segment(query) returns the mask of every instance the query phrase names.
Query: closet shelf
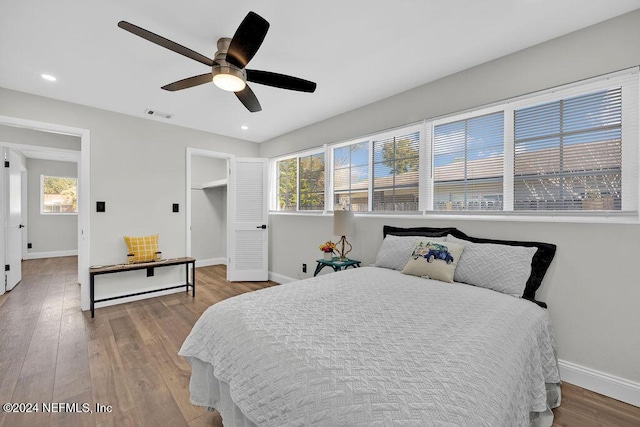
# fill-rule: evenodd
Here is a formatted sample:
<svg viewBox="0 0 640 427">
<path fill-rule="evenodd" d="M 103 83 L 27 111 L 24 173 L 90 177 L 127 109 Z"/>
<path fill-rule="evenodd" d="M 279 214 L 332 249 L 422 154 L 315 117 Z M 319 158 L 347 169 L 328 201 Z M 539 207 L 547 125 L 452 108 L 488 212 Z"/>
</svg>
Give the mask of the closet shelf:
<svg viewBox="0 0 640 427">
<path fill-rule="evenodd" d="M 223 187 L 227 186 L 228 182 L 228 179 L 219 179 L 221 180 L 217 180 L 203 183 L 202 185 L 202 189 L 216 188 Z"/>
</svg>

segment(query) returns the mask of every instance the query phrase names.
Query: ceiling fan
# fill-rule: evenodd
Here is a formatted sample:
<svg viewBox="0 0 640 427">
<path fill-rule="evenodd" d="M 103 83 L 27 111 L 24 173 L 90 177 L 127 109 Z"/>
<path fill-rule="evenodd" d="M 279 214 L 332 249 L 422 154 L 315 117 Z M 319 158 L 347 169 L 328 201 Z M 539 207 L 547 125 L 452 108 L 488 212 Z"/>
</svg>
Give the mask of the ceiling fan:
<svg viewBox="0 0 640 427">
<path fill-rule="evenodd" d="M 220 38 L 217 43 L 217 52 L 213 60 L 199 53 L 163 37 L 123 20 L 118 23 L 119 27 L 151 42 L 208 66 L 212 67 L 212 72 L 186 78 L 163 86 L 163 90 L 176 91 L 192 87 L 213 81 L 221 89 L 234 92 L 237 97 L 250 112 L 261 111 L 260 103 L 246 81 L 279 88 L 305 92 L 314 92 L 316 88 L 316 83 L 299 78 L 272 72 L 244 68 L 257 52 L 265 37 L 270 25 L 266 20 L 254 12 L 250 11 L 241 23 L 232 38 Z"/>
</svg>

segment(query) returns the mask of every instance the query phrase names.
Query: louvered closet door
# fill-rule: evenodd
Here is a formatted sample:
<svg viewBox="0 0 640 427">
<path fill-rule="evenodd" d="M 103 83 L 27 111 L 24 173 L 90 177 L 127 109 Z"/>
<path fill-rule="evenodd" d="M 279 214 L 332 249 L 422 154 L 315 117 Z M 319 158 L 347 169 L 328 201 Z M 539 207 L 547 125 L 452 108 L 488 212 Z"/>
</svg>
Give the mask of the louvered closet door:
<svg viewBox="0 0 640 427">
<path fill-rule="evenodd" d="M 236 158 L 230 161 L 231 169 L 229 183 L 230 198 L 228 239 L 229 257 L 227 269 L 227 280 L 232 281 L 268 281 L 268 205 L 267 201 L 268 193 L 268 159 Z"/>
</svg>

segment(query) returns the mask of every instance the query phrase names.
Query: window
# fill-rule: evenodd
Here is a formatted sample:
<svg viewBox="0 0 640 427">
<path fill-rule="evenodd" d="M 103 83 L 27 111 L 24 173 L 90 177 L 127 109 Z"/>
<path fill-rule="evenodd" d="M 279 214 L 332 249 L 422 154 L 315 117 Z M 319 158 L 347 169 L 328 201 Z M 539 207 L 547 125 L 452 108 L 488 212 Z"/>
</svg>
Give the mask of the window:
<svg viewBox="0 0 640 427">
<path fill-rule="evenodd" d="M 420 143 L 420 132 L 416 131 L 398 136 L 390 136 L 373 141 L 372 161 L 373 165 L 373 196 L 372 211 L 418 211 L 419 187 L 419 165 Z"/>
<path fill-rule="evenodd" d="M 504 111 L 494 113 L 434 126 L 433 137 L 433 188 L 434 210 L 442 211 L 461 210 L 502 210 L 503 206 L 504 115 Z"/>
<path fill-rule="evenodd" d="M 299 210 L 324 210 L 324 204 L 325 168 L 325 157 L 324 152 L 313 154 L 298 158 L 299 166 Z"/>
<path fill-rule="evenodd" d="M 511 216 L 614 218 L 618 216 L 640 220 L 638 213 L 640 190 L 640 99 L 638 67 L 516 98 L 445 117 L 435 119 L 355 140 L 331 145 L 294 156 L 274 160 L 277 211 L 323 211 L 346 207 L 357 212 L 393 212 L 473 215 L 504 214 Z"/>
<path fill-rule="evenodd" d="M 535 211 L 544 210 L 621 210 L 622 158 L 622 88 L 612 89 L 515 110 L 514 209 Z"/>
<path fill-rule="evenodd" d="M 369 211 L 369 142 L 365 141 L 336 148 L 333 149 L 333 161 L 334 169 L 333 173 L 334 201 L 333 199 L 334 206 L 350 207 L 354 211 Z"/>
<path fill-rule="evenodd" d="M 325 152 L 317 152 L 275 161 L 275 166 L 277 203 L 276 210 L 281 211 L 312 210 L 324 210 L 325 164 Z"/>
<path fill-rule="evenodd" d="M 41 175 L 41 214 L 77 214 L 77 178 L 69 177 L 61 177 L 47 176 Z"/>
<path fill-rule="evenodd" d="M 277 183 L 278 193 L 277 197 L 278 201 L 277 210 L 282 211 L 295 211 L 297 208 L 297 178 L 298 174 L 297 167 L 297 157 L 276 162 Z"/>
<path fill-rule="evenodd" d="M 508 101 L 489 107 L 432 122 L 432 184 L 433 211 L 500 211 L 536 214 L 540 212 L 570 212 L 579 216 L 583 211 L 632 212 L 637 216 L 638 202 L 638 73 L 621 72 L 615 75 L 553 89 L 543 93 Z"/>
<path fill-rule="evenodd" d="M 422 124 L 372 136 L 370 140 L 344 144 L 335 147 L 330 150 L 333 163 L 333 206 L 348 207 L 355 212 L 378 211 L 418 211 L 419 193 L 419 173 L 421 134 Z"/>
</svg>

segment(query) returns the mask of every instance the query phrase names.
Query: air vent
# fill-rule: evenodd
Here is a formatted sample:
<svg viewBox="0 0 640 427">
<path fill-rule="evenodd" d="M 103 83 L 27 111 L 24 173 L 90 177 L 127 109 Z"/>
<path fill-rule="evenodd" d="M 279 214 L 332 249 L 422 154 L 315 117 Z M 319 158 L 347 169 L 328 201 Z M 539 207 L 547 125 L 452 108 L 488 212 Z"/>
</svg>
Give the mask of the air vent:
<svg viewBox="0 0 640 427">
<path fill-rule="evenodd" d="M 167 119 L 171 119 L 174 115 L 170 113 L 167 113 L 152 109 L 145 109 L 145 114 L 159 117 Z"/>
</svg>

